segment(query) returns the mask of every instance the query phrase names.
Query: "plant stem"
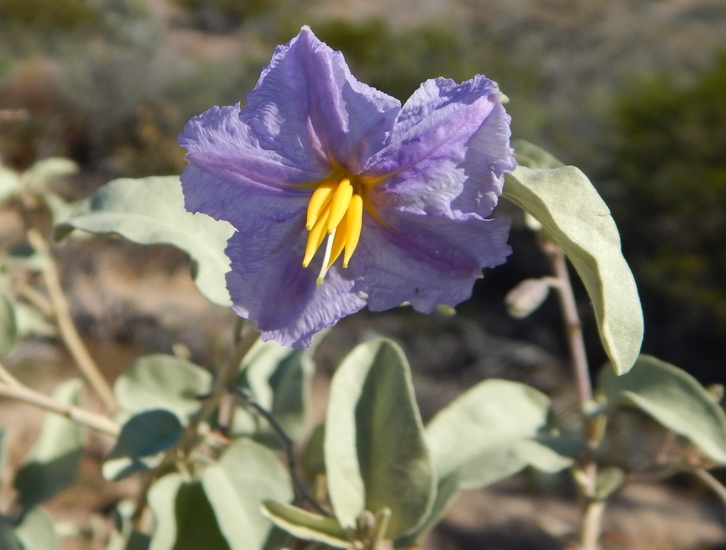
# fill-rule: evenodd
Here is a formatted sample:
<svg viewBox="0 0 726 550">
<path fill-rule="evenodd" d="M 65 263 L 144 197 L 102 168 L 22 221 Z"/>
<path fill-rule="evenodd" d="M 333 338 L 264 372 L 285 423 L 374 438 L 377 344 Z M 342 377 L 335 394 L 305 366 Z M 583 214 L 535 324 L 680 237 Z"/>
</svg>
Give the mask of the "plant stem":
<svg viewBox="0 0 726 550">
<path fill-rule="evenodd" d="M 0 383 L 0 396 L 18 400 L 66 417 L 75 422 L 102 433 L 115 437 L 120 433 L 120 427 L 109 418 L 74 406 L 65 404 L 34 390 L 22 385 L 9 384 L 5 381 Z"/>
<path fill-rule="evenodd" d="M 693 473 L 707 485 L 717 495 L 724 505 L 726 505 L 726 487 L 717 479 L 704 468 L 695 469 Z"/>
<path fill-rule="evenodd" d="M 572 365 L 574 370 L 580 404 L 583 410 L 592 399 L 592 387 L 582 331 L 582 327 L 577 308 L 566 263 L 566 257 L 563 250 L 559 246 L 553 245 L 549 254 L 555 276 L 558 281 L 556 286 L 564 319 L 565 327 Z"/>
<path fill-rule="evenodd" d="M 587 413 L 587 407 L 592 400 L 593 394 L 581 323 L 567 267 L 566 255 L 561 247 L 550 241 L 542 245 L 550 260 L 555 277 L 558 282 L 556 287 L 564 320 L 566 335 L 578 394 L 582 424 L 582 434 L 587 443 L 579 462 L 579 469 L 576 473 L 575 478 L 581 493 L 582 507 L 580 526 L 580 550 L 598 550 L 601 531 L 601 522 L 606 503 L 596 497 L 597 473 L 597 465 L 594 458 L 594 450 L 597 444 L 596 425 Z"/>
<path fill-rule="evenodd" d="M 251 393 L 234 385 L 230 388 L 243 402 L 252 408 L 261 416 L 265 419 L 276 434 L 283 446 L 285 452 L 287 465 L 293 481 L 293 486 L 295 494 L 295 503 L 299 505 L 306 501 L 319 513 L 327 517 L 331 516 L 330 512 L 321 506 L 307 490 L 297 474 L 297 465 L 293 441 L 274 417 L 271 412 L 258 403 Z"/>
<path fill-rule="evenodd" d="M 71 315 L 69 303 L 63 291 L 56 263 L 51 256 L 49 247 L 45 240 L 37 229 L 30 228 L 27 232 L 29 242 L 36 249 L 48 254 L 48 259 L 43 269 L 42 274 L 53 308 L 54 315 L 61 336 L 81 372 L 100 399 L 110 414 L 117 410 L 118 406 L 111 388 L 85 346 L 76 328 Z"/>
</svg>

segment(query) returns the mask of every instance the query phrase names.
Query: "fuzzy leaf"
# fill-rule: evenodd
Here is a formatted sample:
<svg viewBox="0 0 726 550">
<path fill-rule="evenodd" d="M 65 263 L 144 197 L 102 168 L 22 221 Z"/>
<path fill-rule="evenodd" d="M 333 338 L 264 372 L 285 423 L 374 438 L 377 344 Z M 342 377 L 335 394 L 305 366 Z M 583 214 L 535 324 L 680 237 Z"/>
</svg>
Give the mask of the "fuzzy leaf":
<svg viewBox="0 0 726 550">
<path fill-rule="evenodd" d="M 357 346 L 346 358 L 333 376 L 326 419 L 324 448 L 330 498 L 338 520 L 344 528 L 352 528 L 361 512 L 368 510 L 375 513 L 388 506 L 392 513 L 386 537 L 392 539 L 402 536 L 416 528 L 429 513 L 435 497 L 435 479 L 413 390 L 408 363 L 400 348 L 389 340 L 377 339 Z"/>
<path fill-rule="evenodd" d="M 38 506 L 23 516 L 22 521 L 15 529 L 15 534 L 25 550 L 56 550 L 60 548 L 60 541 L 55 529 L 56 528 L 50 515 Z"/>
<path fill-rule="evenodd" d="M 491 449 L 505 449 L 521 440 L 535 436 L 546 426 L 550 408 L 550 400 L 539 391 L 523 384 L 504 380 L 492 379 L 480 383 L 468 390 L 443 409 L 431 420 L 426 429 L 426 437 L 437 476 L 442 479 L 456 472 L 460 467 Z M 483 463 L 482 468 L 489 467 Z"/>
<path fill-rule="evenodd" d="M 240 439 L 228 448 L 217 463 L 207 467 L 202 476 L 202 484 L 206 495 L 215 513 L 220 528 L 232 550 L 260 549 L 265 541 L 272 525 L 260 512 L 260 506 L 263 501 L 269 499 L 285 501 L 292 499 L 291 481 L 287 470 L 273 451 L 248 439 Z"/>
<path fill-rule="evenodd" d="M 279 527 L 296 537 L 300 539 L 321 542 L 337 548 L 348 548 L 350 544 L 347 537 L 347 531 L 340 526 L 337 519 L 324 517 L 288 504 L 274 501 L 265 501 L 262 506 L 262 513 Z"/>
<path fill-rule="evenodd" d="M 201 482 L 185 482 L 179 474 L 168 474 L 155 483 L 149 492 L 148 499 L 156 520 L 156 529 L 148 550 L 226 550 L 230 549 L 219 528 L 211 505 L 206 496 Z"/>
<path fill-rule="evenodd" d="M 78 464 L 83 452 L 82 435 L 80 427 L 77 423 L 53 413 L 46 413 L 39 437 L 24 463 L 19 469 L 14 481 L 14 486 L 19 493 L 18 501 L 24 510 L 28 510 L 54 496 L 69 486 L 73 481 Z M 79 399 L 84 383 L 79 379 L 71 379 L 59 385 L 52 395 L 56 400 L 66 404 L 79 406 Z"/>
<path fill-rule="evenodd" d="M 608 400 L 602 407 L 608 408 L 620 405 L 628 405 L 637 407 L 665 427 L 688 439 L 712 460 L 720 464 L 726 464 L 726 414 L 709 392 L 687 373 L 675 366 L 648 355 L 641 355 L 632 370 L 625 375 L 618 377 L 610 364 L 601 370 L 599 377 L 599 387 Z"/>
<path fill-rule="evenodd" d="M 212 383 L 212 376 L 204 369 L 188 361 L 169 355 L 156 354 L 142 357 L 132 362 L 119 377 L 114 385 L 114 393 L 122 409 L 132 413 L 137 413 L 153 409 L 165 409 L 176 413 L 183 423 L 201 407 L 199 397 L 208 393 Z"/>
<path fill-rule="evenodd" d="M 203 214 L 193 214 L 186 211 L 179 178 L 175 176 L 138 179 L 120 179 L 109 182 L 84 201 L 72 217 L 55 226 L 53 235 L 55 240 L 60 240 L 75 229 L 97 234 L 116 234 L 138 244 L 168 244 L 179 248 L 191 257 L 194 280 L 201 293 L 213 302 L 226 306 L 231 304 L 226 287 L 225 275 L 231 266 L 224 252 L 227 240 L 234 231 L 231 225 L 222 221 L 217 221 Z"/>
<path fill-rule="evenodd" d="M 0 358 L 6 357 L 16 346 L 19 338 L 16 314 L 14 304 L 4 292 L 0 292 Z"/>
<path fill-rule="evenodd" d="M 116 444 L 103 464 L 102 470 L 104 478 L 111 481 L 117 481 L 137 471 L 153 467 L 158 463 L 160 453 L 176 444 L 183 434 L 183 427 L 179 419 L 173 412 L 163 409 L 148 410 L 132 416 L 123 426 Z"/>
<path fill-rule="evenodd" d="M 36 162 L 22 174 L 22 181 L 26 188 L 31 192 L 40 195 L 44 195 L 48 190 L 48 185 L 54 180 L 58 178 L 70 176 L 79 172 L 79 165 L 74 161 L 68 158 L 62 157 L 49 157 Z"/>
<path fill-rule="evenodd" d="M 536 218 L 563 249 L 582 279 L 592 302 L 604 348 L 619 374 L 627 372 L 635 362 L 641 346 L 643 334 L 643 316 L 635 281 L 628 265 L 622 255 L 618 230 L 608 208 L 588 179 L 579 169 L 570 166 L 552 169 L 532 169 L 521 166 L 505 177 L 504 196 L 517 204 Z"/>
</svg>

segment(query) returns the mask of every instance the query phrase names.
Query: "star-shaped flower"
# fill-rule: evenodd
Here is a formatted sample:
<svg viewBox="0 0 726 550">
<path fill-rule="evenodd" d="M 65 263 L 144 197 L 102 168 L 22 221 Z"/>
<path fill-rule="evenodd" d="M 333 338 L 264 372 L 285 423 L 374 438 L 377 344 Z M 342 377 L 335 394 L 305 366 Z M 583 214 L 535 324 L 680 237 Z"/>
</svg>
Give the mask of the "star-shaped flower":
<svg viewBox="0 0 726 550">
<path fill-rule="evenodd" d="M 418 311 L 430 312 L 439 304 L 456 305 L 469 297 L 475 280 L 482 276 L 482 268 L 502 264 L 510 252 L 507 242 L 510 222 L 505 218 L 484 219 L 493 211 L 502 189 L 503 174 L 516 167 L 509 144 L 509 117 L 501 104 L 497 85 L 481 75 L 461 84 L 442 78 L 425 81 L 405 104 L 354 79 L 340 52 L 331 50 L 306 27 L 288 44 L 277 48 L 242 110 L 238 106 L 214 107 L 188 122 L 178 141 L 188 149 L 188 166 L 181 176 L 187 209 L 230 222 L 236 229 L 225 250 L 232 263 L 226 282 L 237 314 L 255 321 L 263 337 L 291 347 L 308 347 L 315 333 L 365 306 L 377 312 L 408 302 Z"/>
</svg>

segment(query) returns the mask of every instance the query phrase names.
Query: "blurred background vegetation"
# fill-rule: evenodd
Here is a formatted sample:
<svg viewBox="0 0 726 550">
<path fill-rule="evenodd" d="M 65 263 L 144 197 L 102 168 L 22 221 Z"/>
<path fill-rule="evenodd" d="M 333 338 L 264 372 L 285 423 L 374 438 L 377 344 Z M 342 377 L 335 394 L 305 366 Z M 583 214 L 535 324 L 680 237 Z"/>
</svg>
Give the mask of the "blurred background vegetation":
<svg viewBox="0 0 726 550">
<path fill-rule="evenodd" d="M 514 136 L 534 142 L 588 173 L 608 202 L 622 231 L 625 253 L 633 267 L 643 296 L 646 315 L 646 351 L 693 371 L 706 383 L 720 380 L 726 339 L 726 4 L 721 0 L 433 0 L 365 1 L 337 0 L 0 0 L 0 161 L 21 170 L 40 158 L 55 155 L 72 157 L 85 169 L 76 193 L 83 194 L 112 178 L 180 173 L 185 163 L 175 137 L 188 119 L 215 104 L 243 103 L 275 45 L 289 40 L 304 23 L 332 47 L 343 51 L 356 77 L 404 101 L 426 77 L 445 76 L 460 81 L 480 72 L 497 81 L 510 100 Z M 541 275 L 546 267 L 529 234 L 521 228 L 512 235 L 515 254 L 507 266 L 490 272 L 469 306 L 461 309 L 501 335 L 529 338 L 555 351 L 563 351 L 554 328 L 542 329 L 544 318 L 557 315 L 554 303 L 525 322 L 508 320 L 501 304 L 504 293 L 524 277 Z M 590 353 L 596 366 L 602 359 L 592 322 Z"/>
</svg>

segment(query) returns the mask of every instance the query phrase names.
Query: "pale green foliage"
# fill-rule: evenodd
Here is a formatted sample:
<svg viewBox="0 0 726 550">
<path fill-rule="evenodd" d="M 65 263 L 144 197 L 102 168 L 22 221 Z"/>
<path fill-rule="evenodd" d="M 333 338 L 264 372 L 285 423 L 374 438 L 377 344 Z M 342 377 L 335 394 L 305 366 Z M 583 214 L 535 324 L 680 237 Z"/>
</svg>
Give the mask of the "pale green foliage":
<svg viewBox="0 0 726 550">
<path fill-rule="evenodd" d="M 14 304 L 5 293 L 0 292 L 0 358 L 7 356 L 17 344 L 18 340 L 18 332 L 16 312 Z"/>
<path fill-rule="evenodd" d="M 40 434 L 33 448 L 23 462 L 16 475 L 14 486 L 19 494 L 18 502 L 24 509 L 28 510 L 52 497 L 70 485 L 74 478 L 77 466 L 83 452 L 83 445 L 81 429 L 77 423 L 52 413 L 46 413 Z M 81 379 L 72 379 L 59 385 L 52 395 L 59 402 L 78 406 L 82 384 Z"/>
<path fill-rule="evenodd" d="M 349 532 L 341 527 L 337 519 L 332 517 L 324 517 L 285 503 L 273 501 L 265 501 L 262 507 L 263 514 L 284 530 L 301 539 L 321 542 L 337 548 L 349 548 Z"/>
<path fill-rule="evenodd" d="M 666 428 L 688 439 L 710 459 L 720 464 L 726 464 L 726 414 L 711 394 L 692 377 L 684 371 L 670 364 L 648 355 L 641 355 L 631 372 L 619 377 L 615 375 L 611 366 L 604 367 L 599 378 L 599 386 L 606 399 L 602 406 L 605 410 L 624 405 L 637 407 L 652 417 Z"/>
<path fill-rule="evenodd" d="M 302 435 L 309 407 L 309 395 L 314 366 L 311 357 L 314 350 L 297 350 L 286 348 L 273 341 L 258 341 L 247 354 L 240 367 L 236 382 L 239 387 L 248 389 L 260 405 L 269 410 L 291 438 L 296 439 Z M 266 425 L 260 423 L 258 417 L 246 409 L 237 408 L 233 422 L 232 433 L 236 435 L 247 435 L 261 437 L 268 441 L 275 438 Z"/>
<path fill-rule="evenodd" d="M 435 477 L 414 395 L 408 363 L 399 347 L 387 340 L 373 340 L 357 347 L 347 356 L 333 377 L 327 413 L 324 445 L 330 498 L 337 518 L 344 528 L 353 528 L 364 509 L 376 514 L 386 506 L 392 513 L 386 537 L 392 539 L 405 535 L 422 522 L 430 510 L 435 496 Z"/>
<path fill-rule="evenodd" d="M 183 427 L 178 417 L 171 411 L 164 409 L 152 409 L 133 415 L 123 426 L 116 444 L 104 462 L 102 470 L 105 478 L 111 481 L 118 481 L 140 470 L 157 467 L 163 458 L 162 452 L 179 442 L 183 434 Z"/>
<path fill-rule="evenodd" d="M 157 354 L 142 357 L 131 363 L 119 377 L 114 386 L 114 393 L 121 408 L 130 413 L 137 413 L 154 409 L 165 409 L 176 413 L 181 422 L 185 424 L 190 416 L 197 412 L 201 405 L 199 398 L 211 390 L 212 378 L 209 372 L 190 362 L 173 356 Z"/>
<path fill-rule="evenodd" d="M 292 499 L 292 492 L 287 471 L 273 451 L 248 439 L 240 439 L 226 449 L 217 463 L 208 467 L 202 475 L 202 485 L 214 511 L 219 526 L 232 550 L 245 550 L 249 548 L 261 548 L 265 541 L 270 530 L 271 523 L 260 514 L 260 503 L 268 498 L 285 502 Z"/>
<path fill-rule="evenodd" d="M 231 225 L 222 221 L 217 221 L 203 214 L 193 214 L 185 210 L 181 184 L 177 176 L 136 179 L 119 179 L 106 184 L 81 204 L 74 216 L 55 226 L 54 237 L 58 241 L 76 229 L 98 234 L 116 234 L 138 244 L 170 244 L 189 254 L 192 261 L 192 270 L 195 282 L 200 291 L 212 302 L 226 306 L 230 304 L 225 282 L 225 274 L 229 269 L 229 261 L 224 252 L 227 240 L 234 231 Z"/>
<path fill-rule="evenodd" d="M 562 247 L 583 281 L 592 302 L 604 348 L 619 374 L 627 372 L 635 361 L 640 350 L 643 334 L 643 316 L 636 285 L 629 267 L 622 255 L 619 234 L 608 208 L 586 176 L 576 167 L 538 168 L 540 164 L 551 164 L 555 161 L 546 153 L 537 154 L 535 147 L 528 144 L 518 161 L 523 164 L 505 177 L 504 196 L 523 208 L 542 224 L 547 233 Z M 537 168 L 526 168 L 527 163 Z"/>
</svg>

